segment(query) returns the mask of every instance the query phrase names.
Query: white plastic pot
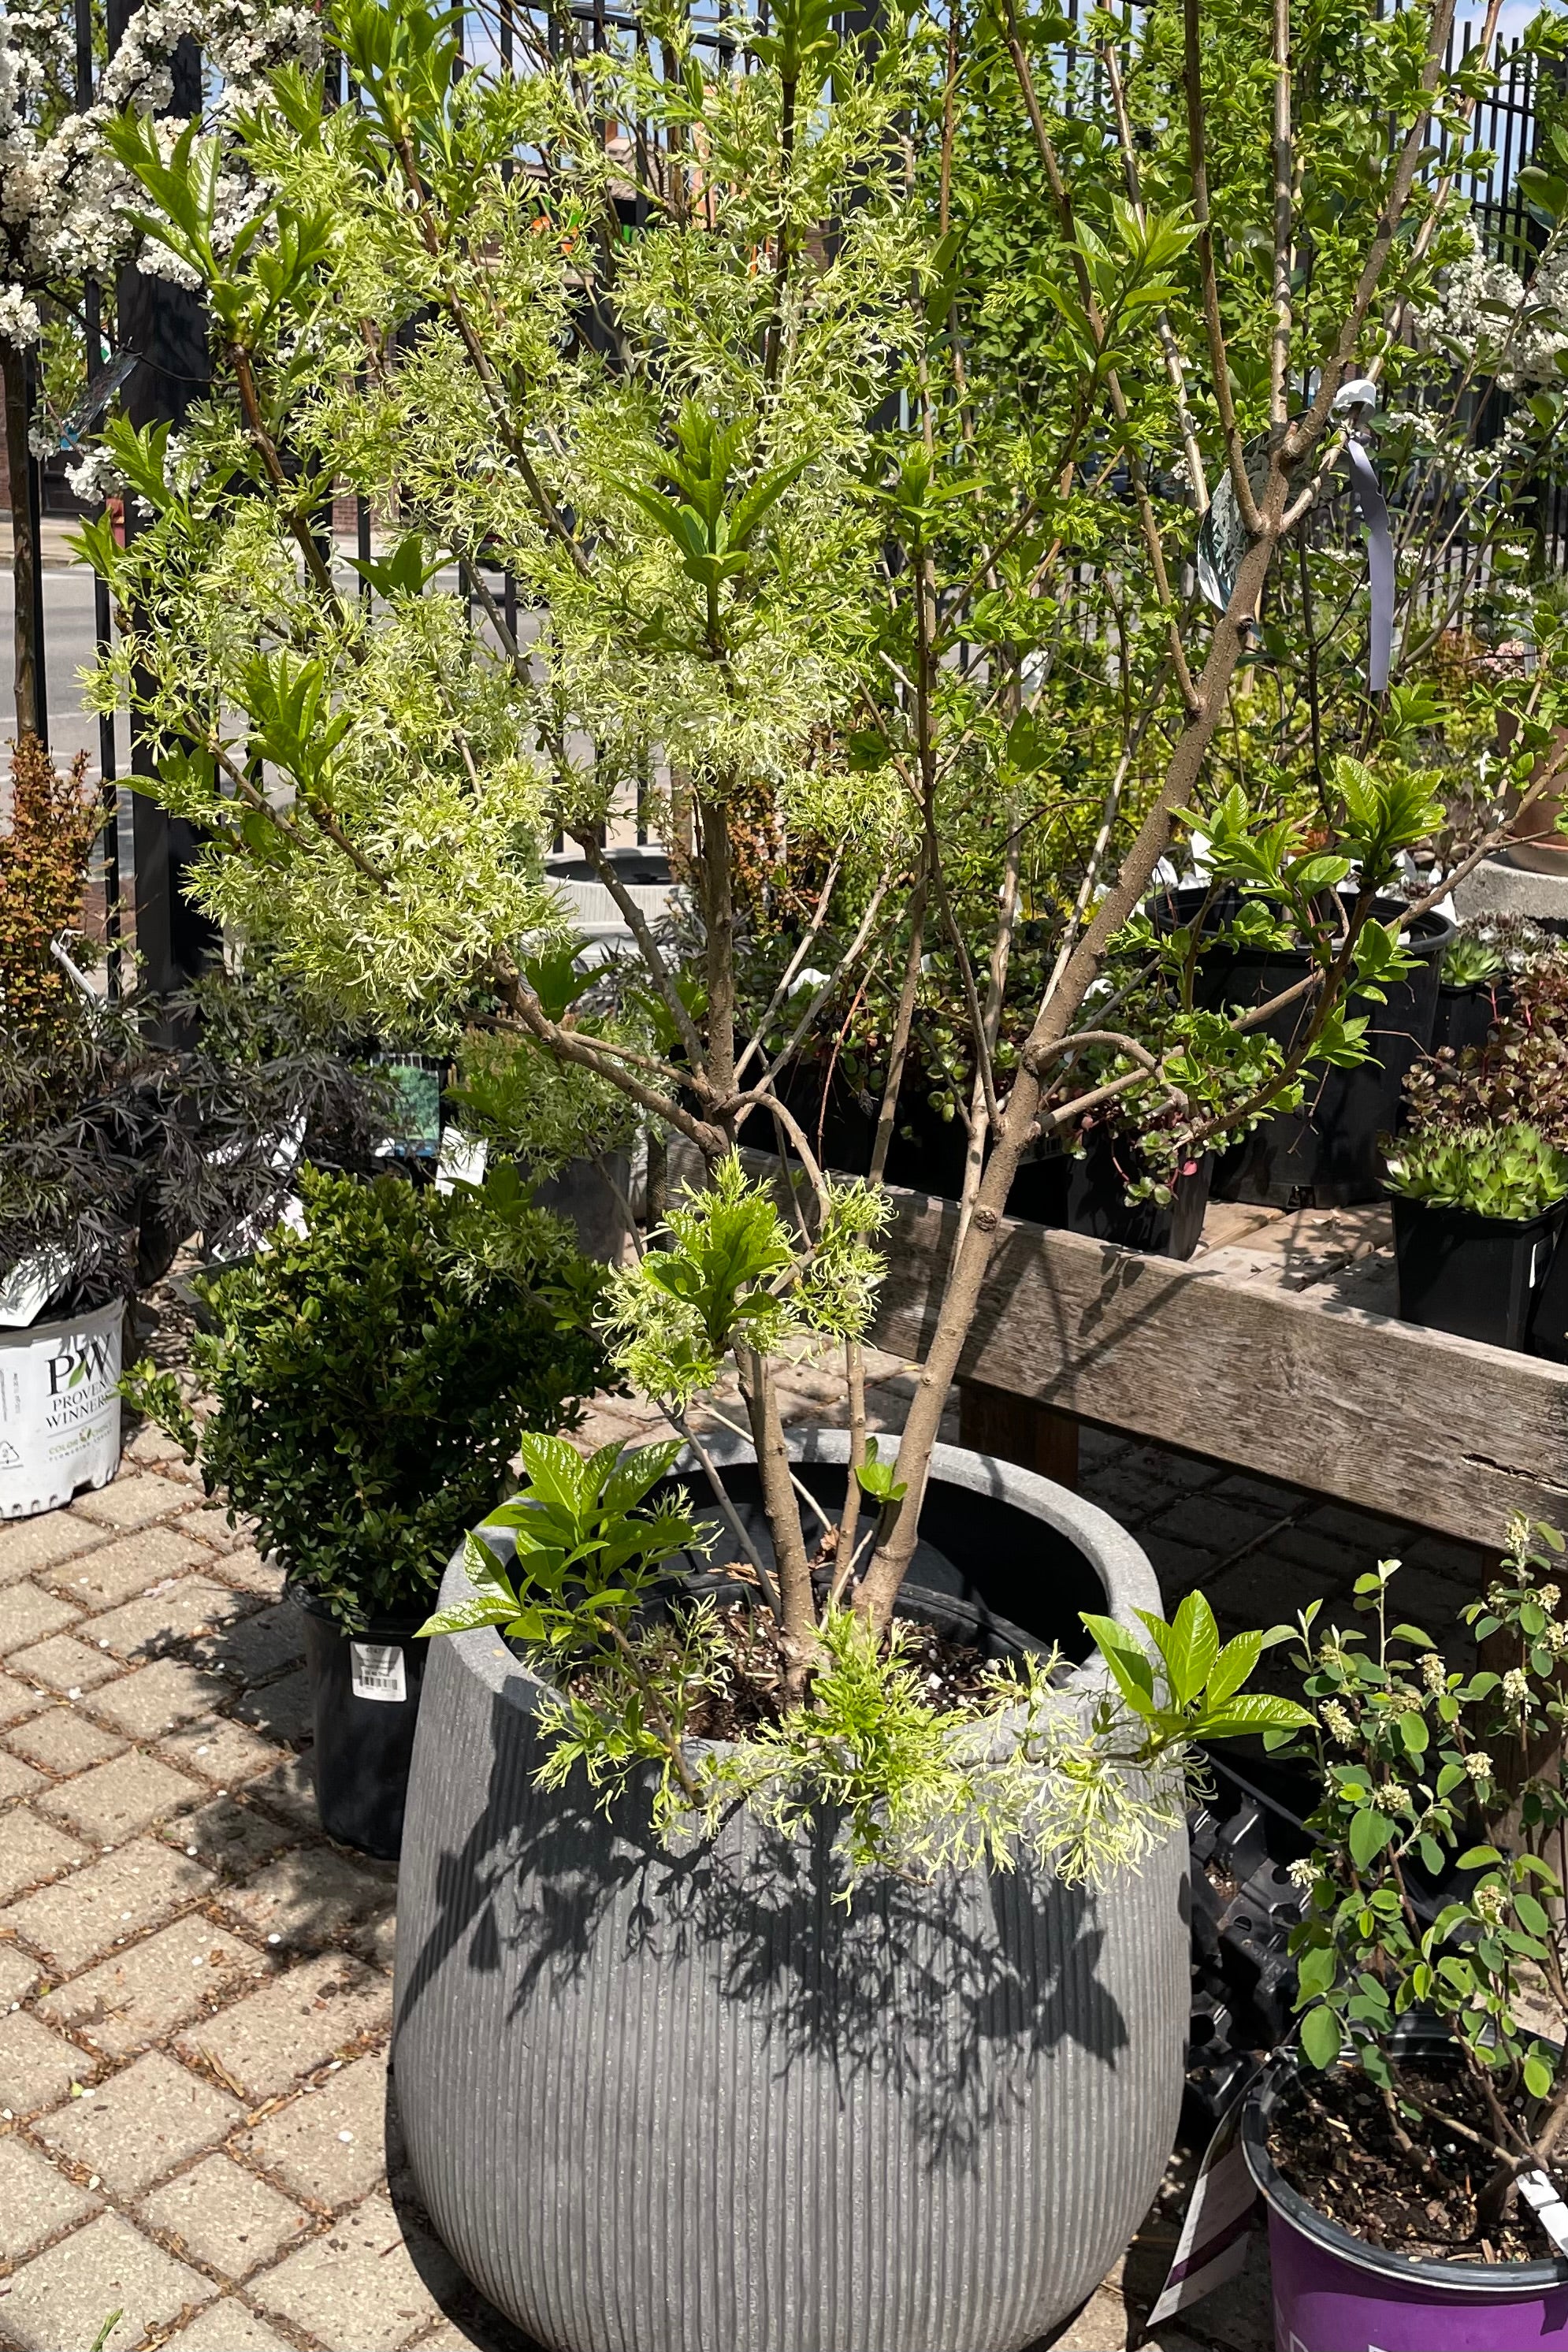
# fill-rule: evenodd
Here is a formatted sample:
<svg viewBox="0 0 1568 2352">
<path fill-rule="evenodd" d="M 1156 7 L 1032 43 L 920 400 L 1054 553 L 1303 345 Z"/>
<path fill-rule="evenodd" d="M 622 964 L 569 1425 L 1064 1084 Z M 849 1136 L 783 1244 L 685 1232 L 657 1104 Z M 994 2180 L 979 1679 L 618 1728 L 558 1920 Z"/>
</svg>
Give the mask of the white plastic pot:
<svg viewBox="0 0 1568 2352">
<path fill-rule="evenodd" d="M 0 1333 L 0 1518 L 29 1517 L 63 1505 L 84 1485 L 100 1488 L 113 1477 L 120 1461 L 121 1412 L 118 1386 L 121 1369 L 123 1304 L 119 1300 L 80 1315 Z"/>
</svg>

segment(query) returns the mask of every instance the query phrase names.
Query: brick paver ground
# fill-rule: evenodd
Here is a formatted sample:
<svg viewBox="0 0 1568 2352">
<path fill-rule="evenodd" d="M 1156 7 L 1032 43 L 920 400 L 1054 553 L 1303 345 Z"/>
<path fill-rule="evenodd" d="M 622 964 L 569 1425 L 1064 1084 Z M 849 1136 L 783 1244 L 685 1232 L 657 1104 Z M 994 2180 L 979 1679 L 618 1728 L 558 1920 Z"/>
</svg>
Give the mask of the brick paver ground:
<svg viewBox="0 0 1568 2352">
<path fill-rule="evenodd" d="M 300 1637 L 276 1569 L 212 1508 L 166 1442 L 143 1431 L 112 1486 L 41 1519 L 0 1525 L 0 2352 L 87 2352 L 107 2315 L 121 2311 L 110 2352 L 168 2344 L 181 2352 L 438 2352 L 465 2344 L 522 2352 L 521 2339 L 468 2289 L 429 2232 L 401 2163 L 387 2060 L 395 1872 L 330 1844 L 313 1818 Z M 1171 1602 L 1200 1580 L 1233 1622 L 1265 1622 L 1319 1593 L 1342 1600 L 1356 1574 L 1390 1549 L 1409 1562 L 1405 1613 L 1450 1625 L 1483 1570 L 1479 1555 L 1189 1456 L 1086 1431 L 1080 1485 L 1146 1544 Z M 1063 2352 L 1155 2342 L 1167 2352 L 1263 2352 L 1271 2340 L 1263 2267 L 1149 2339 L 1137 2327 L 1168 2261 L 1176 2212 L 1167 2198 L 1108 2284 L 1055 2340 Z M 910 1388 L 907 1367 L 874 1360 L 873 1419 L 896 1427 Z M 795 1410 L 837 1416 L 837 1383 L 809 1366 L 785 1382 Z M 619 1401 L 594 1418 L 588 1439 L 645 1434 L 647 1419 Z"/>
</svg>

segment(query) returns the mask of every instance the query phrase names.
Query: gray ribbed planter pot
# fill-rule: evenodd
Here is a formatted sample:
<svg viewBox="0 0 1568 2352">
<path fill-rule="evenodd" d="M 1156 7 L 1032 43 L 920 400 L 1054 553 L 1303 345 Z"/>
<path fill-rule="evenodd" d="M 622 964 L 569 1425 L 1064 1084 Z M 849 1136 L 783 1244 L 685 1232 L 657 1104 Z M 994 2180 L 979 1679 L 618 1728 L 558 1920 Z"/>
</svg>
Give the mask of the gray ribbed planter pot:
<svg viewBox="0 0 1568 2352">
<path fill-rule="evenodd" d="M 550 1796 L 535 1789 L 537 1682 L 488 1631 L 435 1643 L 416 1739 L 400 1875 L 395 2058 L 399 2106 L 415 2178 L 440 2234 L 471 2280 L 550 2352 L 1020 2352 L 1068 2314 L 1110 2267 L 1149 2204 L 1174 2134 L 1188 2008 L 1185 1837 L 1174 1837 L 1139 1876 L 1090 1895 L 1025 1870 L 916 1886 L 890 1877 L 835 1906 L 806 1841 L 787 1848 L 742 1811 L 695 1853 L 672 1856 L 654 1842 L 640 1796 L 604 1818 L 581 1781 Z M 1147 1557 L 1108 1516 L 1038 1475 L 957 1448 L 936 1449 L 934 1478 L 1041 1521 L 1041 1571 L 1065 1535 L 1097 1571 L 1102 1607 L 1122 1622 L 1159 1600 Z M 844 1460 L 843 1433 L 811 1431 L 792 1449 L 805 1461 Z M 1100 1674 L 1085 1666 L 1068 1689 L 1087 1708 Z M 443 1606 L 468 1589 L 457 1562 L 443 1585 Z"/>
</svg>

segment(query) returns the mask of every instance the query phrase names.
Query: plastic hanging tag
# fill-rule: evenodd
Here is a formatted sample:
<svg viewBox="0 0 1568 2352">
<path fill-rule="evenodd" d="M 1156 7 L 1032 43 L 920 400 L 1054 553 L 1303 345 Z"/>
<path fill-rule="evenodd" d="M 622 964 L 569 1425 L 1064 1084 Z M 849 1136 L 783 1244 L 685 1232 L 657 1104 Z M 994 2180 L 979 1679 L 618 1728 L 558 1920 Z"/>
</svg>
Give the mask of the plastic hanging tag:
<svg viewBox="0 0 1568 2352">
<path fill-rule="evenodd" d="M 1568 2208 L 1556 2186 L 1542 2171 L 1535 2170 L 1519 2176 L 1517 2188 L 1535 2212 L 1539 2221 L 1559 2252 L 1568 2253 Z"/>
<path fill-rule="evenodd" d="M 1247 2261 L 1250 2227 L 1258 2195 L 1246 2162 L 1239 2135 L 1245 2088 L 1221 2118 L 1202 2159 L 1169 2273 L 1147 2325 L 1159 2325 L 1241 2272 Z"/>
<path fill-rule="evenodd" d="M 386 1703 L 402 1703 L 407 1698 L 404 1654 L 399 1645 L 351 1642 L 352 1686 L 354 1696 Z"/>
<path fill-rule="evenodd" d="M 455 1127 L 448 1126 L 442 1134 L 435 1187 L 439 1193 L 451 1193 L 458 1183 L 476 1185 L 483 1183 L 488 1163 L 489 1143 L 481 1139 L 470 1139 Z"/>
<path fill-rule="evenodd" d="M 13 1265 L 0 1278 L 0 1328 L 21 1328 L 33 1325 L 53 1295 L 63 1286 L 74 1268 L 70 1252 L 63 1248 L 50 1245 Z"/>
</svg>

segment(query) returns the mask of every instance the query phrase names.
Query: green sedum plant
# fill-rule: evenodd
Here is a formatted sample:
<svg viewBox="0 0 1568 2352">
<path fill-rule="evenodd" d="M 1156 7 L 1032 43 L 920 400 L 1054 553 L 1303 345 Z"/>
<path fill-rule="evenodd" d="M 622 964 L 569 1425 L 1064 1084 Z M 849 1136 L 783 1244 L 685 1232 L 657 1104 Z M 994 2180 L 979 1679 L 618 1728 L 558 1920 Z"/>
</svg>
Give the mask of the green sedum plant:
<svg viewBox="0 0 1568 2352">
<path fill-rule="evenodd" d="M 1418 1131 L 1388 1147 L 1386 1184 L 1394 1194 L 1436 1206 L 1462 1209 L 1485 1217 L 1519 1223 L 1538 1217 L 1568 1195 L 1568 1156 L 1547 1143 L 1533 1127 L 1519 1124 L 1502 1127 Z"/>
<path fill-rule="evenodd" d="M 1500 944 L 1470 929 L 1462 930 L 1445 951 L 1440 973 L 1444 985 L 1458 988 L 1486 986 L 1502 978 L 1508 971 L 1507 959 Z"/>
<path fill-rule="evenodd" d="M 531 1208 L 513 1172 L 502 1167 L 482 1188 L 461 1187 L 449 1197 L 387 1176 L 366 1184 L 306 1171 L 301 1180 L 306 1231 L 276 1230 L 255 1260 L 196 1283 L 209 1323 L 193 1340 L 192 1372 L 212 1406 L 198 1427 L 173 1375 L 142 1364 L 126 1378 L 125 1394 L 199 1460 L 205 1489 L 258 1522 L 258 1541 L 279 1557 L 292 1584 L 323 1602 L 345 1627 L 421 1612 L 465 1531 L 506 1492 L 510 1454 L 525 1427 L 571 1426 L 605 1372 L 601 1348 L 591 1330 L 598 1273 L 577 1256 L 559 1222 Z"/>
</svg>

